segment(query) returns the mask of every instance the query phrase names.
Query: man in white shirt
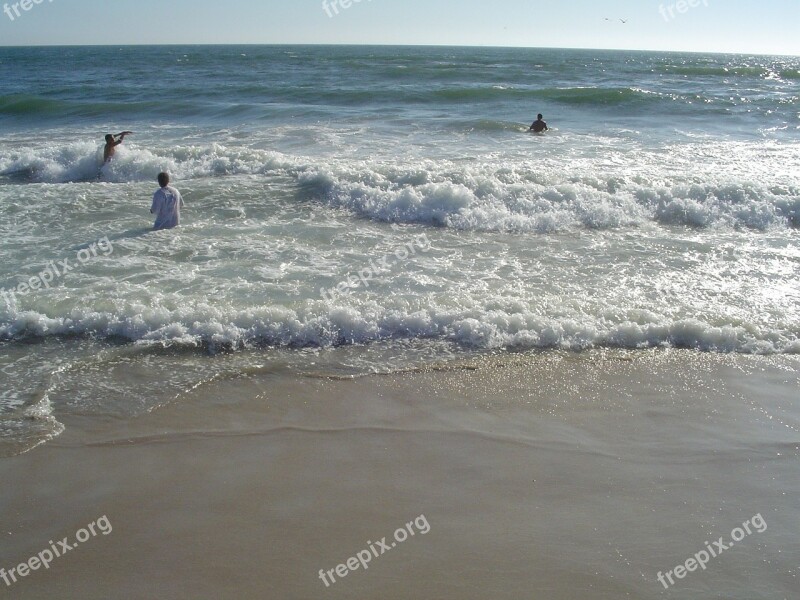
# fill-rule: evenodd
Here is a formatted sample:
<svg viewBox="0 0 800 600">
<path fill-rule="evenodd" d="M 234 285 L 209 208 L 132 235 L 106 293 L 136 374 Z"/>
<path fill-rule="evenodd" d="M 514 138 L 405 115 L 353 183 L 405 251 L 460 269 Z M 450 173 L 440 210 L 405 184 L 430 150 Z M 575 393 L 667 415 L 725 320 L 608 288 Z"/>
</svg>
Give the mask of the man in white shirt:
<svg viewBox="0 0 800 600">
<path fill-rule="evenodd" d="M 154 230 L 174 228 L 180 224 L 180 208 L 184 206 L 180 192 L 175 188 L 169 185 L 169 175 L 163 172 L 158 175 L 158 182 L 161 188 L 155 192 L 150 212 L 156 215 L 156 220 L 154 226 Z"/>
</svg>

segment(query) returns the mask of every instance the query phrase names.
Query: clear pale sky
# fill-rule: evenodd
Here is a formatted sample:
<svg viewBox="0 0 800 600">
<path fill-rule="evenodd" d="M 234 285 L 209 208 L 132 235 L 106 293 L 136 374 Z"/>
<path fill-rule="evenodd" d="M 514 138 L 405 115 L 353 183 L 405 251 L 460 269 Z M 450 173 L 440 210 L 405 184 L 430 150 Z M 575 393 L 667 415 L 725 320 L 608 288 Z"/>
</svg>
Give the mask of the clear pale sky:
<svg viewBox="0 0 800 600">
<path fill-rule="evenodd" d="M 677 0 L 464 0 L 352 0 L 349 8 L 329 8 L 330 18 L 319 0 L 28 0 L 29 11 L 18 5 L 19 17 L 13 7 L 22 0 L 0 1 L 0 9 L 6 6 L 14 20 L 5 12 L 0 13 L 0 45 L 89 44 L 161 44 L 184 43 L 213 44 L 273 44 L 296 43 L 333 44 L 409 44 L 608 48 L 732 52 L 800 55 L 800 0 L 683 0 L 685 12 L 679 12 Z"/>
</svg>

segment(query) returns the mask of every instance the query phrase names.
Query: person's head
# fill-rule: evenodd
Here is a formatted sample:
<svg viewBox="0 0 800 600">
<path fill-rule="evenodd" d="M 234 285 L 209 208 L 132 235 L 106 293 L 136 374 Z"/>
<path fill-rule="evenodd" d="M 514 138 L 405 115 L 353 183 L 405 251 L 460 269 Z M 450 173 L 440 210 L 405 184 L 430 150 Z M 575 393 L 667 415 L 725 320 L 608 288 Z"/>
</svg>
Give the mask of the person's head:
<svg viewBox="0 0 800 600">
<path fill-rule="evenodd" d="M 114 137 L 112 134 L 108 134 L 106 135 L 105 136 L 105 141 L 108 143 L 114 142 Z"/>
<path fill-rule="evenodd" d="M 170 181 L 170 179 L 169 175 L 165 172 L 161 172 L 158 176 L 158 182 L 160 186 L 160 187 L 164 187 L 168 185 Z"/>
<path fill-rule="evenodd" d="M 538 120 L 542 120 L 543 119 L 543 115 L 542 114 L 538 114 L 537 117 Z"/>
</svg>

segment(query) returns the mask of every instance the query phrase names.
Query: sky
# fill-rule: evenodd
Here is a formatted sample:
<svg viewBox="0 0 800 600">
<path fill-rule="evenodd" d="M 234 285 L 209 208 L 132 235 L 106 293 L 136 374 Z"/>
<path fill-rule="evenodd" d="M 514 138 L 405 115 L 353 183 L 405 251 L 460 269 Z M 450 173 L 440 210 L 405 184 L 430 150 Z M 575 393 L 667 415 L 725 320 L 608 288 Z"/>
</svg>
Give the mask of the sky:
<svg viewBox="0 0 800 600">
<path fill-rule="evenodd" d="M 600 48 L 800 55 L 800 0 L 559 0 L 547 3 L 540 0 L 11 0 L 0 0 L 0 45 L 257 44 L 381 44 Z"/>
</svg>

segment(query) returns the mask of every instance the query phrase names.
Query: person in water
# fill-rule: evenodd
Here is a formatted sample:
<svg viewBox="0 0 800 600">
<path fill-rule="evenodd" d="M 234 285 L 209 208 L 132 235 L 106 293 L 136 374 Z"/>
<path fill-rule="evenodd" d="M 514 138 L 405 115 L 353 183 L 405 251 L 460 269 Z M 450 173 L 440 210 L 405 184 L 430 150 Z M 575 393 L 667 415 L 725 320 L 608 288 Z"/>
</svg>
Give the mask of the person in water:
<svg viewBox="0 0 800 600">
<path fill-rule="evenodd" d="M 104 164 L 108 163 L 113 157 L 116 151 L 116 147 L 122 143 L 126 135 L 129 135 L 133 132 L 125 131 L 115 135 L 107 134 L 105 137 L 106 144 L 104 150 Z"/>
<path fill-rule="evenodd" d="M 163 172 L 158 175 L 158 182 L 161 188 L 155 192 L 150 212 L 156 215 L 156 218 L 153 229 L 156 230 L 174 228 L 180 224 L 180 210 L 184 205 L 180 192 L 175 188 L 169 185 L 170 179 L 167 173 Z"/>
<path fill-rule="evenodd" d="M 537 120 L 533 122 L 529 130 L 535 133 L 540 133 L 549 129 L 545 121 L 543 121 L 543 117 L 542 113 L 537 115 Z"/>
</svg>

